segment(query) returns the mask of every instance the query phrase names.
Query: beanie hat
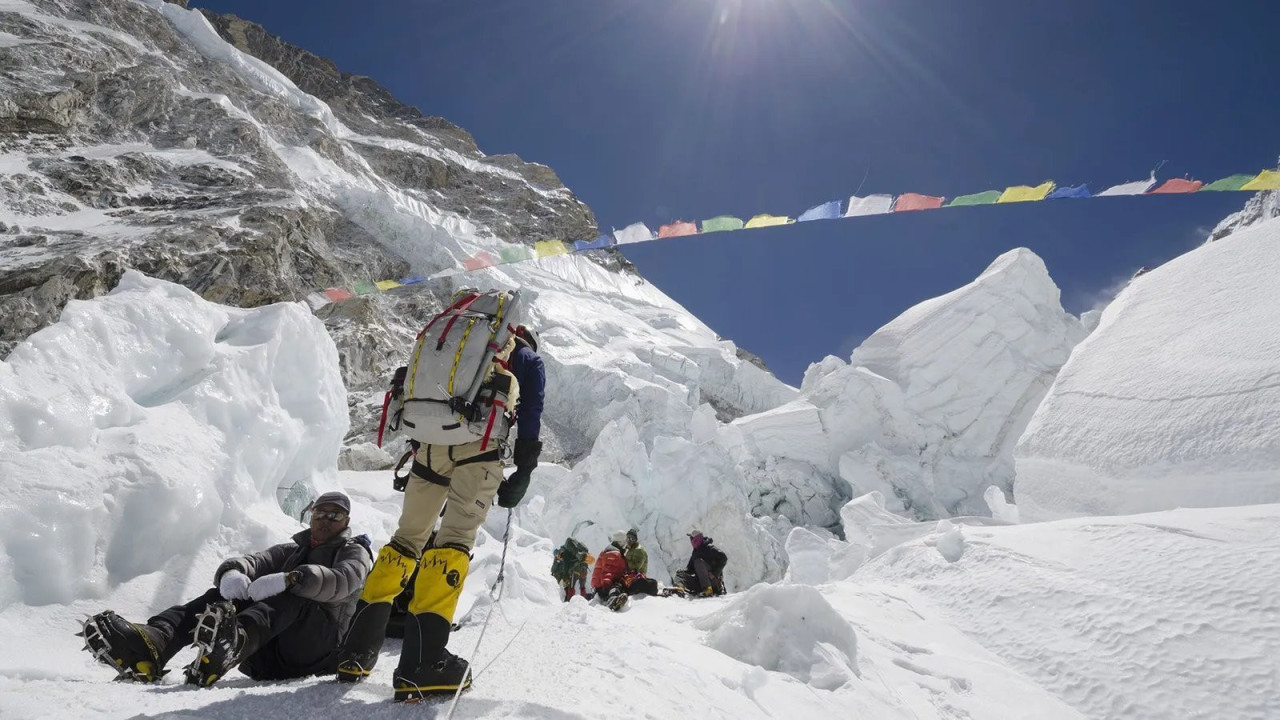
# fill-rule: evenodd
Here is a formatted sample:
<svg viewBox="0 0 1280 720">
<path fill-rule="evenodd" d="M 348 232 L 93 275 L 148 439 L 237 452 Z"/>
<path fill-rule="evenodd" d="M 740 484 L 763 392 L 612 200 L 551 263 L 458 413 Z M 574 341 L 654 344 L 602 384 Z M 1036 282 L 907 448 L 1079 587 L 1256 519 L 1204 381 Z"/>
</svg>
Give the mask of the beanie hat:
<svg viewBox="0 0 1280 720">
<path fill-rule="evenodd" d="M 335 491 L 331 491 L 320 495 L 311 505 L 311 509 L 322 505 L 329 504 L 338 506 L 345 512 L 350 514 L 351 504 L 347 495 L 341 492 Z"/>
</svg>

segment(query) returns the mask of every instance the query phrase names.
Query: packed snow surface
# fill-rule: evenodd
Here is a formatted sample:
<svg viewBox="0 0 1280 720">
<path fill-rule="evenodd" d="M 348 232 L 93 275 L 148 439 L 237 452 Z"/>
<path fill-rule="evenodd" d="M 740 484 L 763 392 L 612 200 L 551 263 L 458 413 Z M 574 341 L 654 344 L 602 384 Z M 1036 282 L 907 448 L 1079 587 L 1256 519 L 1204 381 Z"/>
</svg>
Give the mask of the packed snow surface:
<svg viewBox="0 0 1280 720">
<path fill-rule="evenodd" d="M 1018 444 L 1016 498 L 1025 519 L 1130 513 L 1186 506 L 1204 507 L 1280 502 L 1280 302 L 1280 220 L 1269 220 L 1198 248 L 1134 279 L 1106 309 L 1097 328 L 1073 353 Z"/>
</svg>

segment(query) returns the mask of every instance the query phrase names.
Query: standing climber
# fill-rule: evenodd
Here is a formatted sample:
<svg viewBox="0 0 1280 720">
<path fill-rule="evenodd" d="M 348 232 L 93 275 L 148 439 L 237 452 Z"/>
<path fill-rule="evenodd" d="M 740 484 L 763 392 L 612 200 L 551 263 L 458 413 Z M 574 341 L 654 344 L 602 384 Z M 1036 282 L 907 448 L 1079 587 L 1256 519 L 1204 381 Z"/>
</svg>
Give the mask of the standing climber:
<svg viewBox="0 0 1280 720">
<path fill-rule="evenodd" d="M 587 597 L 586 582 L 588 572 L 589 556 L 587 547 L 575 538 L 569 537 L 561 547 L 556 549 L 551 570 L 553 576 L 564 590 L 564 601 L 568 602 L 574 595 L 576 586 L 578 594 Z"/>
<path fill-rule="evenodd" d="M 512 325 L 519 312 L 518 293 L 461 291 L 448 309 L 436 316 L 418 336 L 405 377 L 401 422 L 409 435 L 419 442 L 407 481 L 398 530 L 381 550 L 358 603 L 354 620 L 341 650 L 337 678 L 350 683 L 366 678 L 378 658 L 394 599 L 418 568 L 399 663 L 393 677 L 394 701 L 416 701 L 431 693 L 456 691 L 471 684 L 468 662 L 446 650 L 454 614 L 467 574 L 475 537 L 496 492 L 499 507 L 514 508 L 523 499 L 541 451 L 540 418 L 544 402 L 545 372 L 536 332 L 526 325 Z M 517 432 L 513 454 L 516 471 L 503 480 L 501 456 L 512 424 L 511 407 Z M 445 511 L 434 540 L 418 555 L 432 532 L 443 505 Z"/>
</svg>

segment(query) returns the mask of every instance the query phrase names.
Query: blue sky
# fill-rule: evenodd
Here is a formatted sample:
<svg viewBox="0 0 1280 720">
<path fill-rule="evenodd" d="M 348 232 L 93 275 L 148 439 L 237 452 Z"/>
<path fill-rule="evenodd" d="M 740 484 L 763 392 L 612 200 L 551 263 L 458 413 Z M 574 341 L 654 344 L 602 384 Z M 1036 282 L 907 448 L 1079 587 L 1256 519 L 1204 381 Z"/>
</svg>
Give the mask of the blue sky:
<svg viewBox="0 0 1280 720">
<path fill-rule="evenodd" d="M 1189 175 L 1205 181 L 1274 166 L 1280 153 L 1280 93 L 1276 93 L 1274 27 L 1280 27 L 1280 3 L 1128 0 L 938 2 L 934 0 L 551 0 L 364 2 L 339 0 L 193 0 L 193 4 L 240 15 L 352 72 L 373 77 L 403 101 L 462 125 L 488 154 L 511 153 L 549 165 L 595 212 L 602 229 L 718 215 L 791 214 L 856 191 L 952 196 L 1018 184 L 1087 182 L 1094 189 L 1143 177 L 1160 162 L 1162 178 Z M 969 282 L 1002 251 L 1025 245 L 1043 257 L 1071 312 L 1085 311 L 1140 266 L 1155 266 L 1195 246 L 1218 220 L 1245 203 L 1243 193 L 1208 193 L 1193 196 L 1118 198 L 959 209 L 824 222 L 650 243 L 625 249 L 644 275 L 721 334 L 761 356 L 783 380 L 798 384 L 807 365 L 830 353 L 846 357 L 858 341 L 915 303 Z"/>
</svg>

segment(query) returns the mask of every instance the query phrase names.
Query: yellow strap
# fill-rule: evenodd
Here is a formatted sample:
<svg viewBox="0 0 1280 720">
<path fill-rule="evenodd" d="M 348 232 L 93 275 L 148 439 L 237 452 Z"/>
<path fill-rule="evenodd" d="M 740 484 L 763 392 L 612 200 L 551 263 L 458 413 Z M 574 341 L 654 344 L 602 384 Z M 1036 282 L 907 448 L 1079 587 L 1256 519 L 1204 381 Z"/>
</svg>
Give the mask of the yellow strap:
<svg viewBox="0 0 1280 720">
<path fill-rule="evenodd" d="M 422 347 L 426 338 L 425 331 L 416 343 L 413 355 L 413 359 L 408 372 L 409 380 L 409 384 L 406 396 L 410 398 L 414 397 L 414 389 L 416 381 L 417 368 L 419 361 Z"/>
<path fill-rule="evenodd" d="M 448 395 L 452 398 L 455 394 L 455 379 L 461 356 L 463 349 L 466 345 L 469 335 L 477 320 L 478 319 L 474 317 L 468 320 L 467 327 L 460 342 L 451 368 L 448 385 Z"/>
</svg>

